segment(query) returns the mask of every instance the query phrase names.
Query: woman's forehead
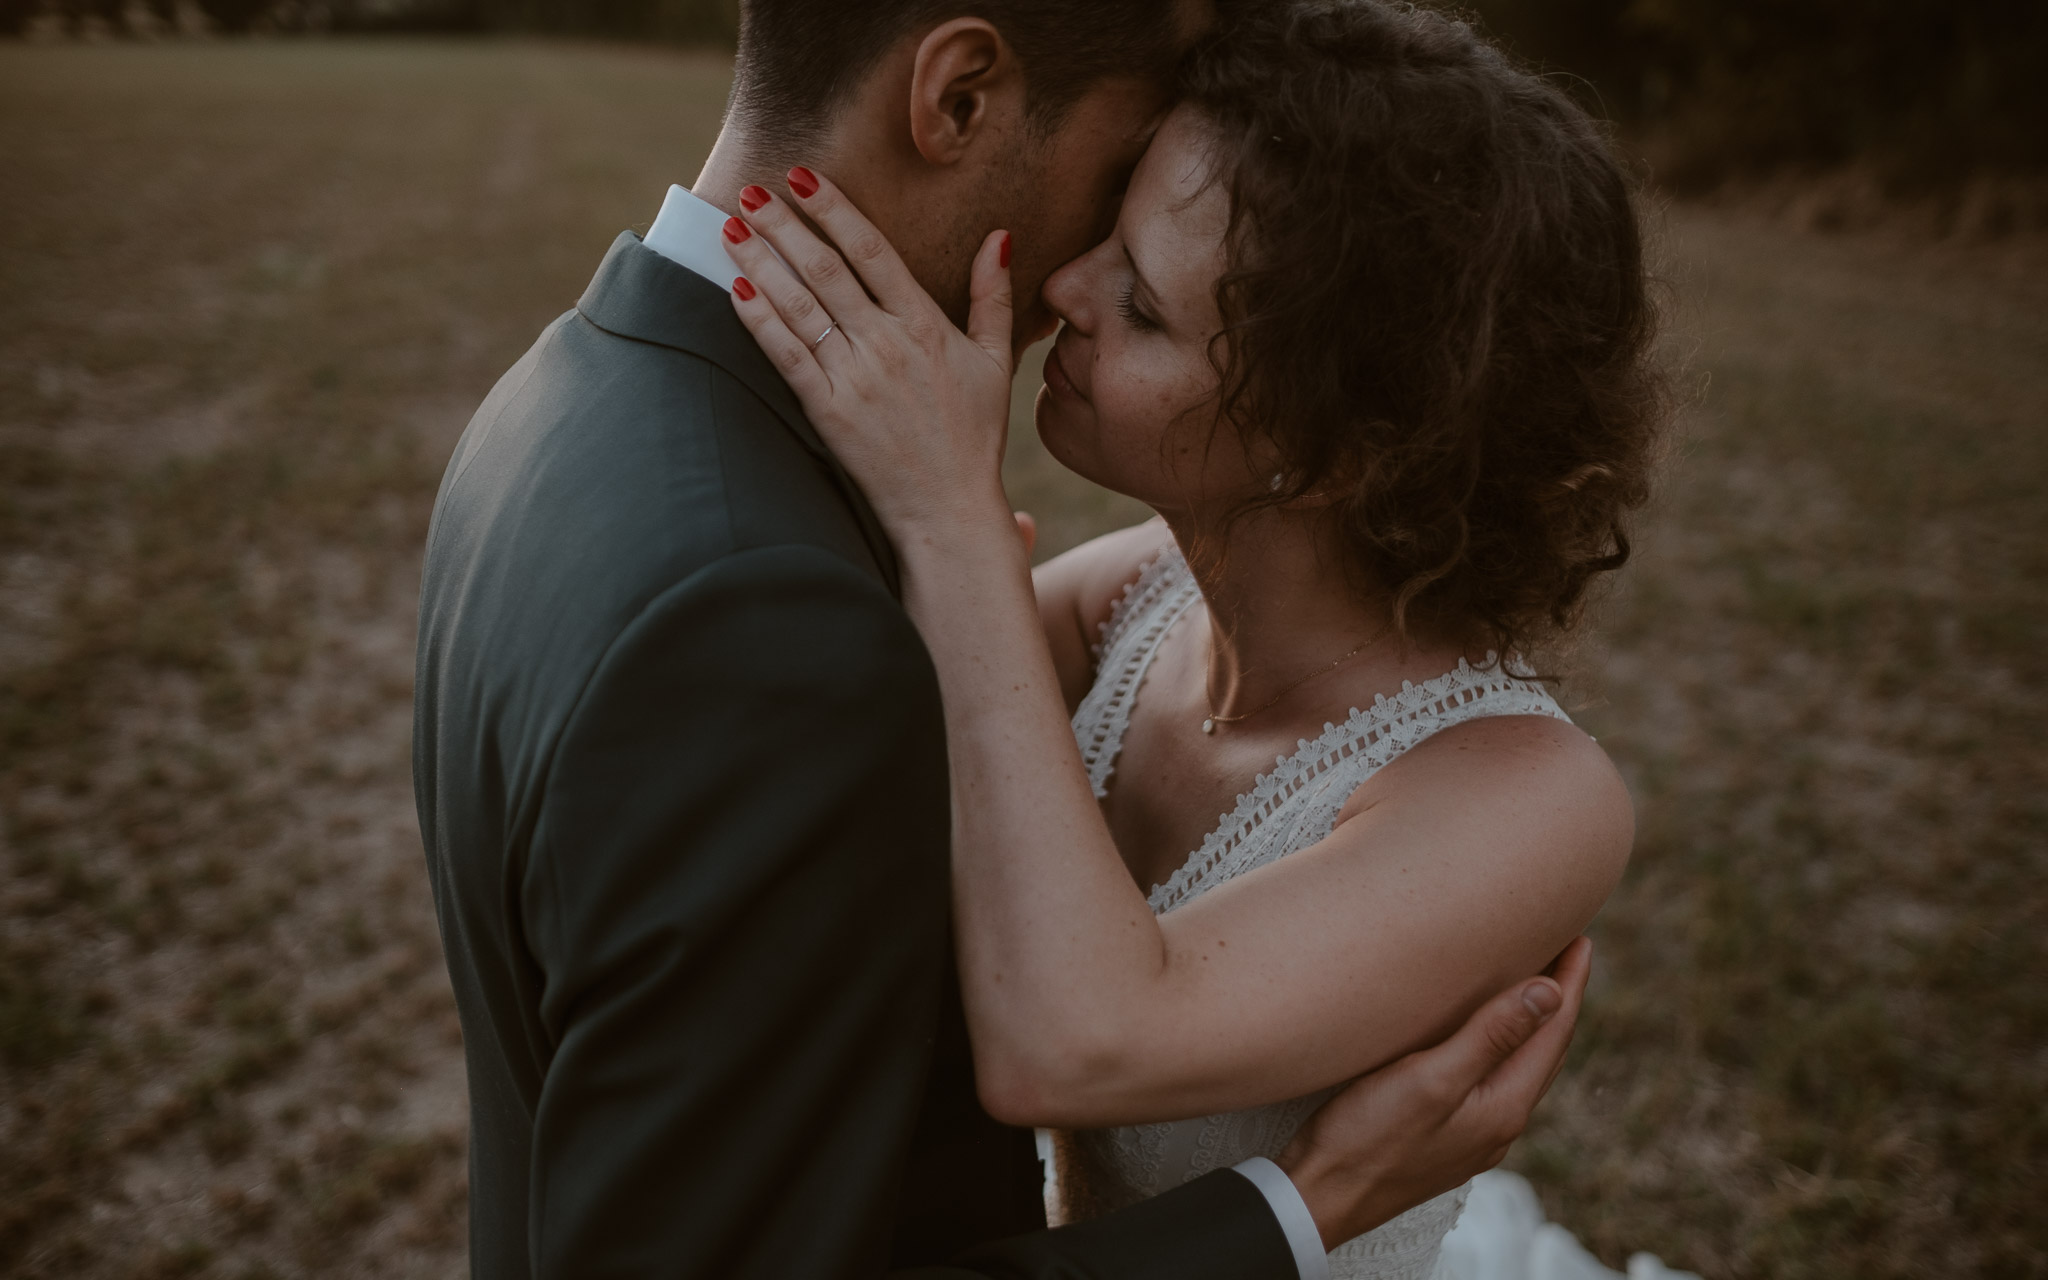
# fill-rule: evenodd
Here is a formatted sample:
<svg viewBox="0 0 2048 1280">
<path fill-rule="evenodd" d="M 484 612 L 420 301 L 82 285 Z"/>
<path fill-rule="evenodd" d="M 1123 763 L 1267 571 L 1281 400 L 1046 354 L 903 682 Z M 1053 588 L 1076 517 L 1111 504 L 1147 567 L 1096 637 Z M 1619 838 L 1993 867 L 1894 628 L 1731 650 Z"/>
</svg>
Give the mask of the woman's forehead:
<svg viewBox="0 0 2048 1280">
<path fill-rule="evenodd" d="M 1217 151 L 1213 127 L 1191 108 L 1177 108 L 1161 126 L 1133 176 L 1124 207 L 1124 235 L 1134 257 L 1144 258 L 1146 271 L 1162 284 L 1167 276 L 1199 275 L 1208 280 L 1220 269 L 1222 241 L 1228 227 L 1228 195 L 1224 184 L 1213 180 Z"/>
<path fill-rule="evenodd" d="M 1132 196 L 1143 195 L 1147 202 L 1161 206 L 1150 211 L 1155 215 L 1164 208 L 1188 207 L 1191 213 L 1216 184 L 1210 180 L 1219 156 L 1215 126 L 1197 110 L 1184 104 L 1170 112 L 1157 130 L 1132 179 Z"/>
</svg>

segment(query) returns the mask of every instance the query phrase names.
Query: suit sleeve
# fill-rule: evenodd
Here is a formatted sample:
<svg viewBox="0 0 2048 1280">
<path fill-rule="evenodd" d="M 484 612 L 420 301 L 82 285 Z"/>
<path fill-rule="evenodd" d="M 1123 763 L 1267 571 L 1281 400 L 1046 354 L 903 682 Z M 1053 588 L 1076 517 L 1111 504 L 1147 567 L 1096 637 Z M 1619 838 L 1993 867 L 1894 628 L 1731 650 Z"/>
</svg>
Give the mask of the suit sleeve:
<svg viewBox="0 0 2048 1280">
<path fill-rule="evenodd" d="M 553 753 L 530 854 L 516 889 L 529 947 L 545 979 L 540 1011 L 552 1048 L 534 1120 L 529 1253 L 537 1277 L 879 1277 L 884 1274 L 897 1185 L 925 1083 L 947 949 L 947 776 L 936 681 L 911 624 L 878 584 L 824 551 L 790 547 L 735 553 L 652 600 L 601 661 Z M 1284 1237 L 1255 1187 L 1225 1173 L 1102 1222 L 1000 1242 L 931 1277 L 1293 1277 Z"/>
</svg>

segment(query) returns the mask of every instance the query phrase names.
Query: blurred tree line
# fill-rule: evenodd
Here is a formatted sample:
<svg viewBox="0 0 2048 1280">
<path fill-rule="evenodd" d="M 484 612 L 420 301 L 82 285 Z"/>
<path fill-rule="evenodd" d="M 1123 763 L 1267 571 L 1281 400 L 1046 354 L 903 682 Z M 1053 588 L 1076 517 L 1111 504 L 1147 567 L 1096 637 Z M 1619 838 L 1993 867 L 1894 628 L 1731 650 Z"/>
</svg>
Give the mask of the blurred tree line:
<svg viewBox="0 0 2048 1280">
<path fill-rule="evenodd" d="M 1656 147 L 1663 182 L 1698 186 L 1735 174 L 1864 163 L 1899 184 L 1944 183 L 1982 172 L 2036 171 L 2048 165 L 2048 0 L 1465 0 L 1490 30 L 1539 65 L 1580 75 L 1604 112 Z"/>
<path fill-rule="evenodd" d="M 1652 149 L 1663 182 L 1692 188 L 1743 174 L 1862 163 L 1897 185 L 1940 185 L 1983 173 L 2037 172 L 2048 167 L 2048 0 L 1441 0 L 1469 12 L 1531 61 L 1576 77 L 1586 98 Z M 516 31 L 663 41 L 730 43 L 736 33 L 738 0 L 139 0 L 0 0 L 0 33 L 18 33 L 41 12 L 56 12 L 74 32 L 92 21 L 119 32 L 139 13 L 175 30 L 194 7 L 216 30 Z"/>
<path fill-rule="evenodd" d="M 739 0 L 0 0 L 0 35 L 21 36 L 39 17 L 52 16 L 63 29 L 76 36 L 94 25 L 115 35 L 132 35 L 144 28 L 180 32 L 197 24 L 222 34 L 238 35 L 257 30 L 285 32 L 446 33 L 523 32 L 686 43 L 730 44 L 736 39 Z"/>
</svg>

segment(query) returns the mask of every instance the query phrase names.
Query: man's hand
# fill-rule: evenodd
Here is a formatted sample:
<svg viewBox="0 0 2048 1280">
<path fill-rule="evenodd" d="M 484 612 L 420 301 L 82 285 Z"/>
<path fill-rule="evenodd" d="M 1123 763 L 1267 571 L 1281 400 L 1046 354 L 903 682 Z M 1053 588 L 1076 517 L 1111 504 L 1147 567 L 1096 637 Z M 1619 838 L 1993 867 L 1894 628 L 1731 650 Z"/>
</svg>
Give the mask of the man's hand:
<svg viewBox="0 0 2048 1280">
<path fill-rule="evenodd" d="M 1564 951 L 1542 977 L 1518 985 L 1483 1005 L 1448 1041 L 1404 1057 L 1354 1081 L 1309 1119 L 1277 1161 L 1302 1194 L 1327 1249 L 1363 1233 L 1499 1164 L 1562 1066 L 1590 971 L 1591 941 L 1581 936 Z"/>
</svg>

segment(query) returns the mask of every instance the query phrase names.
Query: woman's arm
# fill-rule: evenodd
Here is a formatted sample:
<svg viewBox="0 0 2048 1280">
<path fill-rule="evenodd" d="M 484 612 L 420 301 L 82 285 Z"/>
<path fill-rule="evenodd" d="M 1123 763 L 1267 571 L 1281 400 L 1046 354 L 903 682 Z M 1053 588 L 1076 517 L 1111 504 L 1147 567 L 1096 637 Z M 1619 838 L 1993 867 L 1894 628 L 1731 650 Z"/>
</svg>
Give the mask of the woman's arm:
<svg viewBox="0 0 2048 1280">
<path fill-rule="evenodd" d="M 895 537 L 905 570 L 905 602 L 932 652 L 944 695 L 956 800 L 954 858 L 960 958 L 984 1099 L 1010 1122 L 1089 1126 L 1202 1114 L 1293 1097 L 1348 1078 L 1440 1036 L 1489 994 L 1542 968 L 1588 921 L 1617 877 L 1632 834 L 1627 797 L 1598 748 L 1566 725 L 1526 718 L 1464 724 L 1415 749 L 1363 787 L 1332 837 L 1156 919 L 1122 863 L 1081 769 L 1062 687 L 998 475 L 1008 404 L 1008 280 L 993 236 L 975 262 L 970 337 L 949 325 L 879 235 L 826 182 L 804 207 L 848 252 L 844 261 L 774 200 L 748 216 L 802 279 L 750 239 L 731 251 L 761 291 L 735 305 Z M 839 333 L 815 349 L 796 334 L 823 330 L 822 312 Z"/>
<path fill-rule="evenodd" d="M 1328 840 L 1210 892 L 1157 920 L 1118 855 L 1080 767 L 1049 657 L 1030 622 L 1022 559 L 995 519 L 915 532 L 904 541 L 907 602 L 939 668 L 954 776 L 956 928 L 984 1101 L 1008 1122 L 1092 1127 L 1215 1112 L 1310 1093 L 1438 1039 L 1490 994 L 1544 966 L 1593 916 L 1625 862 L 1632 826 L 1625 792 L 1597 747 L 1570 726 L 1531 717 L 1475 722 L 1446 731 L 1380 772 L 1347 806 L 1348 817 Z"/>
</svg>

